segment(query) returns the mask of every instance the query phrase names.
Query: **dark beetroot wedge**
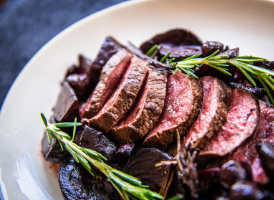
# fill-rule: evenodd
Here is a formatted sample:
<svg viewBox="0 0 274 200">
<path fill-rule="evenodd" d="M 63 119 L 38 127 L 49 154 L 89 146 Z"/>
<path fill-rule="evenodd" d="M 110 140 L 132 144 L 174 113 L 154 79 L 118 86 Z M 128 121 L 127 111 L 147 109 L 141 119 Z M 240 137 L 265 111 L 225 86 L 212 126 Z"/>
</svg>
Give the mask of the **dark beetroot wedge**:
<svg viewBox="0 0 274 200">
<path fill-rule="evenodd" d="M 230 88 L 226 86 L 223 82 L 218 79 L 208 76 L 206 76 L 200 79 L 203 86 L 203 101 L 201 111 L 197 119 L 189 131 L 186 137 L 184 146 L 190 145 L 200 150 L 205 144 L 219 129 L 223 124 L 226 118 L 227 114 L 228 106 L 230 102 L 232 92 Z"/>
<path fill-rule="evenodd" d="M 246 180 L 248 176 L 248 174 L 246 170 L 239 161 L 231 160 L 222 165 L 220 173 L 220 181 L 222 185 L 226 188 L 228 188 L 232 185 L 237 181 L 242 180 Z"/>
<path fill-rule="evenodd" d="M 109 182 L 100 174 L 96 174 L 96 179 L 80 164 L 79 164 L 72 158 L 64 159 L 60 166 L 59 171 L 59 183 L 64 199 L 69 200 L 83 199 L 104 200 L 118 200 L 120 199 L 118 194 Z M 100 184 L 95 184 L 98 183 Z"/>
<path fill-rule="evenodd" d="M 53 109 L 54 113 L 53 114 L 54 119 L 58 122 L 67 122 L 74 121 L 74 118 L 79 116 L 79 105 L 77 96 L 76 96 L 74 91 L 68 83 L 66 81 L 62 83 L 62 88 L 57 100 L 56 104 Z"/>
<path fill-rule="evenodd" d="M 202 102 L 202 87 L 200 82 L 194 78 L 184 74 L 179 71 L 177 73 L 169 76 L 167 86 L 167 95 L 164 108 L 161 116 L 157 124 L 150 132 L 145 139 L 144 144 L 149 147 L 156 147 L 162 149 L 164 149 L 172 142 L 176 135 L 176 129 L 182 135 L 186 133 L 198 115 Z"/>
<path fill-rule="evenodd" d="M 205 159 L 210 157 L 223 156 L 233 152 L 236 148 L 240 146 L 245 140 L 252 136 L 259 122 L 260 117 L 258 101 L 253 95 L 246 91 L 240 89 L 236 89 L 232 91 L 232 100 L 228 110 L 227 118 L 224 124 L 218 132 L 211 139 L 199 153 L 199 159 Z"/>
<path fill-rule="evenodd" d="M 202 48 L 202 52 L 204 56 L 208 56 L 212 54 L 218 50 L 221 52 L 223 51 L 224 47 L 224 45 L 222 43 L 214 41 L 205 41 L 207 42 L 203 43 Z"/>
<path fill-rule="evenodd" d="M 74 90 L 76 95 L 80 98 L 84 98 L 88 97 L 90 90 L 90 80 L 89 76 L 85 73 L 81 74 L 74 74 L 67 76 L 65 80 L 69 83 Z"/>
<path fill-rule="evenodd" d="M 181 60 L 188 57 L 198 54 L 202 54 L 202 49 L 200 45 L 181 45 L 179 46 L 168 43 L 164 43 L 162 44 L 161 45 L 161 49 L 160 47 L 159 53 L 161 57 L 165 56 L 170 50 L 171 52 L 168 58 L 176 58 L 176 60 Z"/>
<path fill-rule="evenodd" d="M 163 183 L 168 167 L 166 166 L 155 167 L 156 164 L 161 162 L 162 161 L 167 161 L 171 160 L 171 156 L 157 149 L 151 148 L 147 148 L 141 150 L 133 157 L 129 159 L 124 169 L 124 172 L 136 177 L 141 181 L 142 181 L 143 185 L 148 185 L 150 189 L 156 192 L 159 192 Z"/>
<path fill-rule="evenodd" d="M 171 30 L 161 34 L 159 34 L 155 36 L 149 40 L 143 43 L 140 48 L 141 49 L 143 53 L 147 53 L 154 45 L 164 43 L 170 43 L 176 45 L 201 45 L 201 43 L 197 36 L 188 30 L 184 29 L 175 29 Z"/>
<path fill-rule="evenodd" d="M 96 127 L 107 132 L 117 123 L 132 106 L 139 92 L 147 74 L 148 70 L 147 63 L 144 61 L 136 57 L 133 57 L 130 64 L 123 77 L 119 85 L 115 91 L 112 96 L 100 111 L 97 115 L 90 119 L 89 122 Z"/>
<path fill-rule="evenodd" d="M 265 184 L 268 183 L 269 179 L 264 170 L 259 156 L 259 152 L 257 150 L 257 145 L 262 143 L 267 142 L 274 144 L 274 109 L 270 107 L 268 107 L 266 103 L 262 101 L 259 101 L 260 107 L 260 121 L 258 127 L 256 131 L 253 135 L 250 141 L 249 141 L 244 145 L 240 147 L 237 151 L 232 154 L 229 158 L 243 162 L 247 162 L 251 167 L 252 179 L 256 182 L 261 184 Z"/>
<path fill-rule="evenodd" d="M 47 135 L 46 131 L 44 131 L 43 136 L 41 143 L 41 151 L 43 155 L 45 160 L 54 163 L 59 163 L 67 157 L 69 156 L 69 155 L 68 151 L 62 151 L 62 150 L 59 143 L 55 138 L 51 137 L 50 138 L 50 144 L 49 144 Z M 56 123 L 56 122 L 52 116 L 49 120 L 50 123 Z"/>
<path fill-rule="evenodd" d="M 123 48 L 124 47 L 113 38 L 109 36 L 108 38 L 107 36 L 101 47 L 97 56 L 91 64 L 91 65 L 88 72 L 89 75 L 91 80 L 91 92 L 95 88 L 98 82 L 100 77 L 101 71 L 103 67 L 108 61 L 119 49 Z"/>
<path fill-rule="evenodd" d="M 66 73 L 65 78 L 70 75 L 74 74 L 78 74 L 79 72 L 79 67 L 74 64 L 72 65 L 68 68 L 68 69 Z"/>
<path fill-rule="evenodd" d="M 121 80 L 126 69 L 132 57 L 132 53 L 131 55 L 127 50 L 123 49 L 122 49 L 112 56 L 104 67 L 103 67 L 99 82 L 96 87 L 93 93 L 88 101 L 88 105 L 84 105 L 83 117 L 86 118 L 91 118 L 96 115 L 109 99 L 119 84 L 120 80 Z"/>
<path fill-rule="evenodd" d="M 162 75 L 159 71 L 150 70 L 144 87 L 139 97 L 136 101 L 134 106 L 126 117 L 126 118 L 116 125 L 111 131 L 112 136 L 121 144 L 133 142 L 138 140 L 145 136 L 158 120 L 162 112 L 166 95 L 166 84 L 167 80 L 166 75 Z"/>
<path fill-rule="evenodd" d="M 231 186 L 230 191 L 230 199 L 233 200 L 268 200 L 272 199 L 267 192 L 260 187 L 254 183 L 249 181 L 244 180 L 240 180 Z"/>
<path fill-rule="evenodd" d="M 88 73 L 91 67 L 92 63 L 92 61 L 86 57 L 80 54 L 78 57 L 79 67 L 79 72 L 80 74 L 84 73 Z"/>
<path fill-rule="evenodd" d="M 111 160 L 116 150 L 116 145 L 101 132 L 94 129 L 93 128 L 86 125 L 84 125 L 79 133 L 77 134 L 76 139 L 77 143 L 82 147 L 97 151 L 98 152 L 100 153 L 108 159 Z"/>
</svg>

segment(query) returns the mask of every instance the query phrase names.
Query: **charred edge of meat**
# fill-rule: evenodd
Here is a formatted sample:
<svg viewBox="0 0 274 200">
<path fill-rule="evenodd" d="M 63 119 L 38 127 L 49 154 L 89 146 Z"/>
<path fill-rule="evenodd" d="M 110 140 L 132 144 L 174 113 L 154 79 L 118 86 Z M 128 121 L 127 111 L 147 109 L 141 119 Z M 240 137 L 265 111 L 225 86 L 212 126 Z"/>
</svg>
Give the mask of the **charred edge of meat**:
<svg viewBox="0 0 274 200">
<path fill-rule="evenodd" d="M 199 153 L 198 158 L 199 162 L 202 163 L 208 159 L 212 157 L 220 157 L 225 156 L 230 153 L 234 151 L 245 143 L 252 136 L 256 129 L 259 123 L 260 117 L 260 110 L 259 103 L 256 97 L 248 92 L 240 89 L 234 89 L 232 92 L 232 100 L 228 109 L 228 113 L 226 121 L 222 127 L 212 138 L 206 145 Z"/>
<path fill-rule="evenodd" d="M 203 87 L 203 97 L 202 108 L 200 113 L 198 117 L 190 129 L 186 137 L 186 146 L 189 143 L 197 149 L 201 149 L 205 144 L 219 129 L 225 121 L 227 114 L 228 106 L 231 100 L 232 90 L 224 83 L 218 79 L 208 76 L 206 76 L 200 79 L 202 83 Z"/>
<path fill-rule="evenodd" d="M 152 70 L 160 70 L 160 72 L 162 71 L 164 73 L 169 73 L 169 69 L 168 69 L 167 65 L 164 64 L 158 61 L 157 60 L 147 56 L 139 49 L 131 43 L 129 41 L 129 46 L 128 44 L 127 48 L 131 53 L 148 62 L 149 66 Z M 173 69 L 172 67 L 171 69 Z"/>
<path fill-rule="evenodd" d="M 125 113 L 129 111 L 133 104 L 141 88 L 142 83 L 143 83 L 147 73 L 148 73 L 148 69 L 145 62 L 137 57 L 133 57 L 130 64 L 125 73 L 119 85 L 114 92 L 112 96 L 100 111 L 97 115 L 90 119 L 89 122 L 96 127 L 107 132 L 123 117 Z"/>
<path fill-rule="evenodd" d="M 131 109 L 127 114 L 127 116 L 122 119 L 117 125 L 112 128 L 111 134 L 122 144 L 136 141 L 140 139 L 146 135 L 153 127 L 157 122 L 162 112 L 166 95 L 166 84 L 167 80 L 166 76 L 160 74 L 156 71 L 150 70 L 142 87 L 134 104 Z"/>
<path fill-rule="evenodd" d="M 165 105 L 160 118 L 157 124 L 150 132 L 147 136 L 144 141 L 144 145 L 150 147 L 156 147 L 160 149 L 166 149 L 169 144 L 176 138 L 176 132 L 177 128 L 181 135 L 185 134 L 196 119 L 199 113 L 202 102 L 202 89 L 200 81 L 179 71 L 177 73 L 169 76 L 167 86 L 167 95 Z M 187 92 L 189 96 L 186 95 Z M 183 108 L 185 109 L 178 109 Z"/>
<path fill-rule="evenodd" d="M 265 88 L 256 87 L 246 86 L 241 83 L 230 82 L 231 87 L 234 89 L 240 89 L 245 90 L 253 94 L 258 98 L 260 99 L 264 97 L 266 94 Z"/>
<path fill-rule="evenodd" d="M 125 72 L 128 66 L 133 55 L 126 50 L 125 49 L 121 49 L 109 59 L 107 63 L 103 68 L 100 76 L 100 80 L 92 94 L 87 101 L 87 103 L 83 104 L 81 108 L 81 115 L 85 118 L 91 118 L 98 114 L 101 109 L 111 97 L 115 89 L 123 78 Z"/>
</svg>

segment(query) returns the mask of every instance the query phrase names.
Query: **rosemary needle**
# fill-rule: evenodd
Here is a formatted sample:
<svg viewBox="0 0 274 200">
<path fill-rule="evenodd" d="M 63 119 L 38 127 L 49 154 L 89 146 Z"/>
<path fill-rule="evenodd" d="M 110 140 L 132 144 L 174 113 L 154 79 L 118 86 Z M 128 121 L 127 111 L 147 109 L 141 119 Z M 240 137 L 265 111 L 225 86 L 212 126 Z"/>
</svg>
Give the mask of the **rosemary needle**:
<svg viewBox="0 0 274 200">
<path fill-rule="evenodd" d="M 203 64 L 207 65 L 221 72 L 226 75 L 231 76 L 231 74 L 229 71 L 229 66 L 234 66 L 240 70 L 243 74 L 251 83 L 255 87 L 258 85 L 254 79 L 259 81 L 265 89 L 270 101 L 274 106 L 274 100 L 273 96 L 274 90 L 274 81 L 273 77 L 274 75 L 274 71 L 261 67 L 254 65 L 254 62 L 259 62 L 266 61 L 266 59 L 260 57 L 248 56 L 241 56 L 230 58 L 226 55 L 217 56 L 219 49 L 212 54 L 206 57 L 202 58 L 200 54 L 197 54 L 180 61 L 174 62 L 174 58 L 170 58 L 166 68 L 173 66 L 173 73 L 175 73 L 179 70 L 193 77 L 198 78 L 198 77 L 195 73 L 194 68 L 199 66 Z M 157 49 L 157 44 L 149 50 L 149 55 L 153 55 L 153 54 Z M 166 58 L 170 55 L 170 51 L 167 56 L 166 54 L 160 61 L 165 64 Z"/>
<path fill-rule="evenodd" d="M 81 126 L 83 124 L 77 122 L 76 118 L 73 122 L 69 122 L 50 124 L 45 117 L 43 113 L 41 113 L 41 117 L 46 128 L 48 139 L 49 142 L 51 137 L 55 138 L 59 143 L 62 149 L 66 149 L 78 163 L 82 164 L 87 170 L 90 174 L 94 176 L 94 173 L 92 169 L 97 169 L 103 173 L 108 179 L 124 200 L 135 199 L 149 200 L 158 199 L 164 199 L 161 195 L 148 189 L 148 186 L 144 185 L 136 178 L 118 170 L 106 164 L 107 159 L 101 154 L 93 150 L 81 147 L 74 143 L 73 140 L 75 136 L 75 131 L 77 126 Z M 74 127 L 73 139 L 66 133 L 60 130 L 61 127 Z"/>
</svg>

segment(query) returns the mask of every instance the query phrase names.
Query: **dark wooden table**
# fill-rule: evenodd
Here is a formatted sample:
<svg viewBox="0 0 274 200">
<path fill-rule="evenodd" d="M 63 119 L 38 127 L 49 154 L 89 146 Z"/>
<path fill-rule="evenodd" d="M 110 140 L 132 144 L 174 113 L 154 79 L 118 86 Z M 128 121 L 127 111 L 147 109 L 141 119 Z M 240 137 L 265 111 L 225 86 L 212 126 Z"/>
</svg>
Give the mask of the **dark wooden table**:
<svg viewBox="0 0 274 200">
<path fill-rule="evenodd" d="M 121 2 L 126 0 L 79 0 L 81 1 L 73 0 L 45 0 L 41 1 L 33 0 L 0 0 L 0 109 L 4 99 L 12 83 L 25 65 L 34 54 L 49 40 L 71 24 L 82 18 L 99 10 Z"/>
</svg>

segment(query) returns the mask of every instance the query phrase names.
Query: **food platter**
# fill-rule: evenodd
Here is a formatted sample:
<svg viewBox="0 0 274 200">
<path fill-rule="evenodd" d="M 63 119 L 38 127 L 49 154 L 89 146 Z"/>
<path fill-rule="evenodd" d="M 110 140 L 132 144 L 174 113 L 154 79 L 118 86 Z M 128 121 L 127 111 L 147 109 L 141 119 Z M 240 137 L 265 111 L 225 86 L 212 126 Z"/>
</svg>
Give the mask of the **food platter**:
<svg viewBox="0 0 274 200">
<path fill-rule="evenodd" d="M 62 199 L 56 174 L 50 165 L 45 163 L 40 153 L 40 142 L 44 128 L 39 115 L 42 111 L 48 118 L 55 102 L 60 89 L 59 84 L 63 77 L 66 69 L 71 63 L 76 63 L 77 55 L 81 53 L 93 59 L 106 36 L 112 35 L 125 45 L 129 40 L 134 44 L 138 45 L 155 34 L 173 28 L 188 28 L 200 36 L 203 41 L 208 40 L 220 41 L 232 47 L 240 47 L 240 55 L 253 55 L 273 59 L 272 48 L 274 44 L 273 36 L 274 30 L 274 2 L 268 1 L 243 0 L 239 1 L 197 0 L 190 1 L 184 0 L 147 0 L 145 1 L 129 1 L 104 10 L 83 19 L 63 31 L 50 41 L 33 57 L 15 81 L 6 98 L 1 111 L 0 120 L 0 185 L 3 197 L 10 199 Z"/>
</svg>

